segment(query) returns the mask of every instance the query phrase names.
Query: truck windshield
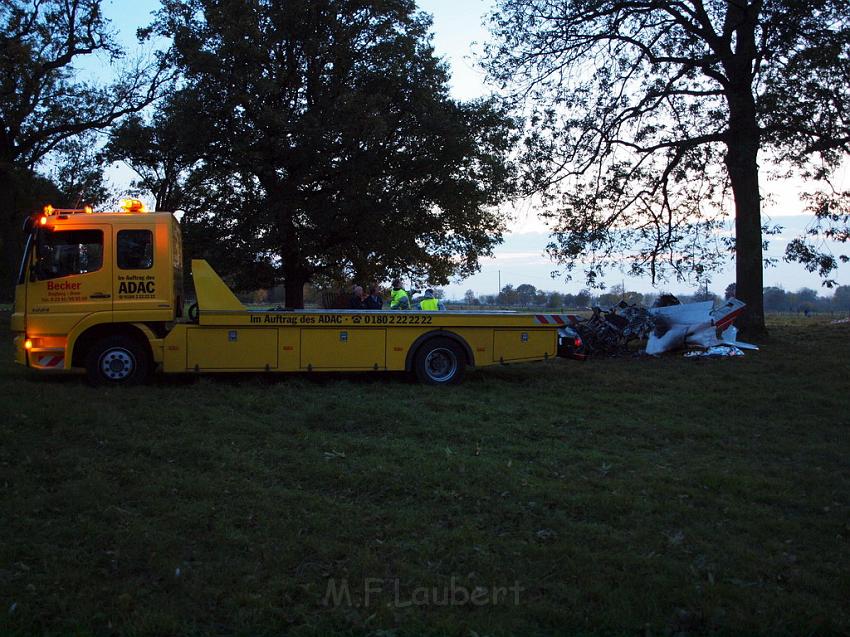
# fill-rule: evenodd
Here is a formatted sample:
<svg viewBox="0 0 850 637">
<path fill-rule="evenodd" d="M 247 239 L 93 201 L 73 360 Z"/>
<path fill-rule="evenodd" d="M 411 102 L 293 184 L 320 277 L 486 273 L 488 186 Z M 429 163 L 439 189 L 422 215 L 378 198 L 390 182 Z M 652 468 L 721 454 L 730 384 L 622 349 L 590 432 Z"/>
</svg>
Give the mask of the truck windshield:
<svg viewBox="0 0 850 637">
<path fill-rule="evenodd" d="M 38 230 L 36 245 L 36 262 L 35 273 L 38 280 L 43 280 L 91 272 L 101 269 L 103 261 L 103 234 L 101 230 L 68 230 L 64 231 L 46 230 Z"/>
</svg>

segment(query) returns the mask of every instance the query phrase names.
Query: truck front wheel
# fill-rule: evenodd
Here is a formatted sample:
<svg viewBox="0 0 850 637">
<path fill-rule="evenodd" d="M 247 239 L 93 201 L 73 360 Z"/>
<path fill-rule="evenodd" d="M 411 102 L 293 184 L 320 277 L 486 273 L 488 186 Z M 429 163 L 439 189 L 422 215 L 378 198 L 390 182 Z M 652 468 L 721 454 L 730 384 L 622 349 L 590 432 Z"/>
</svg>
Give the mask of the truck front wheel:
<svg viewBox="0 0 850 637">
<path fill-rule="evenodd" d="M 418 380 L 423 383 L 433 385 L 439 385 L 458 384 L 462 379 L 465 371 L 466 363 L 464 354 L 459 345 L 449 338 L 432 338 L 423 343 L 417 351 L 414 360 L 413 367 Z"/>
<path fill-rule="evenodd" d="M 145 347 L 136 340 L 127 336 L 118 335 L 105 338 L 95 343 L 86 356 L 86 371 L 89 382 L 95 385 L 134 385 L 142 383 L 147 379 L 151 366 L 150 357 Z"/>
</svg>

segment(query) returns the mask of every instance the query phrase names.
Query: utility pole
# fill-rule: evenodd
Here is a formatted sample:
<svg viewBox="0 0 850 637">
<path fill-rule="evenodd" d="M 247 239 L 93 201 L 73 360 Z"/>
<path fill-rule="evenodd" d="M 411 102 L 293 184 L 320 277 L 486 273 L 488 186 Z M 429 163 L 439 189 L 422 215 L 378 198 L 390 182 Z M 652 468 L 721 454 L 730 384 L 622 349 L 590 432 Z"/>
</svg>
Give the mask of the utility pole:
<svg viewBox="0 0 850 637">
<path fill-rule="evenodd" d="M 497 270 L 498 274 L 498 282 L 497 297 L 501 292 L 501 274 L 500 270 Z"/>
</svg>

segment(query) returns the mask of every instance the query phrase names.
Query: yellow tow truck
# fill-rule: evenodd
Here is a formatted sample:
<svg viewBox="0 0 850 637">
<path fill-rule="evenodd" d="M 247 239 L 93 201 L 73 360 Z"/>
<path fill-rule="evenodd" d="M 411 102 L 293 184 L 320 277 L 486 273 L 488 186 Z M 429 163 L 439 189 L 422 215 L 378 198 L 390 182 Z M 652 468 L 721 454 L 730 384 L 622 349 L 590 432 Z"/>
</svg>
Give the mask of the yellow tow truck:
<svg viewBox="0 0 850 637">
<path fill-rule="evenodd" d="M 440 385 L 459 382 L 468 367 L 541 360 L 570 355 L 581 345 L 569 315 L 454 311 L 450 312 L 250 309 L 245 307 L 204 259 L 191 261 L 197 304 L 183 317 L 183 256 L 179 221 L 169 212 L 146 212 L 139 200 L 125 200 L 117 213 L 45 208 L 44 213 L 26 219 L 27 243 L 17 282 L 11 326 L 14 336 L 16 362 L 38 371 L 84 371 L 92 383 L 120 385 L 143 382 L 156 367 L 165 373 L 375 371 L 413 371 L 421 382 Z"/>
</svg>

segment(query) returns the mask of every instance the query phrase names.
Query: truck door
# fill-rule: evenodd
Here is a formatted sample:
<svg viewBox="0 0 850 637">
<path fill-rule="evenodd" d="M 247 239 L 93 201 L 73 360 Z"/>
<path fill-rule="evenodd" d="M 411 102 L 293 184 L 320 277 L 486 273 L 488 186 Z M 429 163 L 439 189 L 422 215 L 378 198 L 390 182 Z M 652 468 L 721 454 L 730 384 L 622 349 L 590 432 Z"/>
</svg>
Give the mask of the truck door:
<svg viewBox="0 0 850 637">
<path fill-rule="evenodd" d="M 112 311 L 112 270 L 108 237 L 111 228 L 108 224 L 77 226 L 69 224 L 59 228 L 43 227 L 37 231 L 35 253 L 27 287 L 27 332 L 31 335 L 66 335 L 79 320 L 92 313 Z"/>
<path fill-rule="evenodd" d="M 113 286 L 115 321 L 125 320 L 120 315 L 127 310 L 144 311 L 148 317 L 151 311 L 163 312 L 162 320 L 172 319 L 171 304 L 172 266 L 168 247 L 169 235 L 169 227 L 165 224 L 144 223 L 141 219 L 138 224 L 117 224 L 113 229 L 113 243 L 115 247 L 115 274 Z"/>
</svg>

